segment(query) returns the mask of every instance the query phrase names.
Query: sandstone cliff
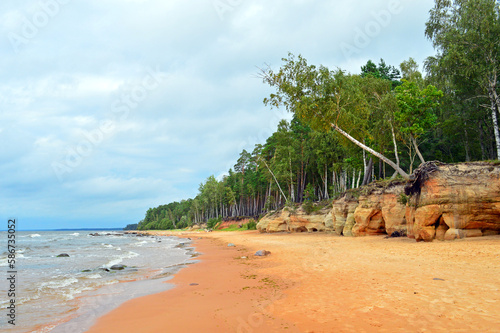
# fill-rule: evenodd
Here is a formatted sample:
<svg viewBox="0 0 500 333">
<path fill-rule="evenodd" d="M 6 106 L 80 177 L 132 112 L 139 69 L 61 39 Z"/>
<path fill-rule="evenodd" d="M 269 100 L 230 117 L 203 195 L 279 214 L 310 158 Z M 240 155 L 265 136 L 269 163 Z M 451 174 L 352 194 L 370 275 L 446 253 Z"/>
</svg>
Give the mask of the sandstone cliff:
<svg viewBox="0 0 500 333">
<path fill-rule="evenodd" d="M 371 184 L 364 189 L 361 189 L 361 194 L 359 198 L 359 204 L 354 212 L 354 216 L 355 224 L 352 229 L 352 234 L 356 236 L 385 234 L 391 235 L 396 232 L 399 235 L 406 235 L 407 230 L 405 214 L 406 210 L 406 204 L 401 201 L 401 194 L 403 191 L 405 183 L 401 181 L 394 181 L 390 182 L 382 182 Z"/>
<path fill-rule="evenodd" d="M 500 165 L 495 163 L 481 162 L 449 165 L 437 162 L 428 162 L 415 171 L 413 180 L 406 185 L 405 194 L 410 195 L 406 215 L 409 226 L 409 236 L 418 240 L 431 241 L 435 238 L 441 240 L 451 240 L 459 238 L 496 234 L 500 233 Z"/>
<path fill-rule="evenodd" d="M 420 166 L 414 173 L 410 182 L 398 181 L 386 181 L 376 182 L 362 188 L 348 191 L 340 198 L 334 201 L 331 206 L 313 214 L 307 214 L 301 207 L 294 211 L 284 210 L 269 214 L 260 220 L 257 227 L 260 232 L 306 232 L 324 231 L 346 236 L 358 236 L 383 234 L 401 236 L 407 235 L 419 241 L 445 240 L 486 235 L 500 234 L 500 163 L 480 162 L 449 165 L 437 162 L 429 162 Z"/>
<path fill-rule="evenodd" d="M 313 214 L 307 214 L 302 207 L 298 207 L 297 209 L 293 210 L 286 208 L 280 211 L 269 214 L 262 218 L 257 225 L 257 229 L 261 232 L 281 232 L 285 231 L 292 232 L 307 232 L 328 231 L 332 230 L 331 213 L 330 215 L 331 208 L 327 207 Z"/>
<path fill-rule="evenodd" d="M 357 236 L 381 234 L 391 234 L 396 231 L 402 235 L 406 235 L 406 221 L 405 216 L 406 206 L 398 201 L 405 185 L 402 181 L 394 181 L 390 182 L 378 182 L 362 188 L 348 191 L 339 199 L 334 201 L 331 207 L 327 207 L 314 214 L 308 214 L 300 207 L 294 211 L 287 209 L 269 214 L 262 218 L 256 228 L 262 232 L 310 232 L 321 231 L 334 232 L 338 235 L 351 236 Z"/>
</svg>

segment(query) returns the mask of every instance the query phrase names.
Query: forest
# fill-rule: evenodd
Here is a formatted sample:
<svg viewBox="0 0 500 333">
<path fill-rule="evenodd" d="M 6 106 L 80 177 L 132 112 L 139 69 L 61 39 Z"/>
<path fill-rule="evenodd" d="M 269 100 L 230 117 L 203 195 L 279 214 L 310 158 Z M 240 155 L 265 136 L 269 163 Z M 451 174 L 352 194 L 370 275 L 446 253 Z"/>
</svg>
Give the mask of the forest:
<svg viewBox="0 0 500 333">
<path fill-rule="evenodd" d="M 279 69 L 263 68 L 259 74 L 264 83 L 272 87 L 275 91 L 262 102 L 270 108 L 284 108 L 294 116 L 291 121 L 282 120 L 273 134 L 262 144 L 256 144 L 252 152 L 243 150 L 233 168 L 220 180 L 211 175 L 200 185 L 198 194 L 195 198 L 148 209 L 145 218 L 137 224 L 139 229 L 177 229 L 216 220 L 246 216 L 256 218 L 267 212 L 288 205 L 332 200 L 347 190 L 358 187 L 379 179 L 399 177 L 408 179 L 419 163 L 431 160 L 453 163 L 482 160 L 497 160 L 500 155 L 500 136 L 498 126 L 498 116 L 500 112 L 499 78 L 500 62 L 500 5 L 494 0 L 436 0 L 425 26 L 425 34 L 433 44 L 436 54 L 429 57 L 420 65 L 411 57 L 398 65 L 388 64 L 382 59 L 375 62 L 370 60 L 355 74 L 308 63 L 301 55 L 288 54 Z"/>
</svg>

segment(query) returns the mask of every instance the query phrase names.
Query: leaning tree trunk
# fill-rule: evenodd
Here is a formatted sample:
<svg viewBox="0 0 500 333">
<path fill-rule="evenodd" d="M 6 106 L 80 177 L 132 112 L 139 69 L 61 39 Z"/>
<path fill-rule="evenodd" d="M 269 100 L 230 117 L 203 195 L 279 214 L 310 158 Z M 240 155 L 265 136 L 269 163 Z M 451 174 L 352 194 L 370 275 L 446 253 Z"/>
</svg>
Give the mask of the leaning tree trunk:
<svg viewBox="0 0 500 333">
<path fill-rule="evenodd" d="M 336 125 L 335 124 L 331 124 L 332 127 L 352 142 L 361 148 L 365 150 L 375 156 L 381 159 L 386 163 L 388 164 L 398 172 L 404 179 L 409 180 L 409 175 L 397 165 L 392 161 L 387 158 L 381 154 L 377 152 L 355 139 Z"/>
<path fill-rule="evenodd" d="M 418 147 L 415 137 L 411 134 L 410 133 L 410 138 L 414 146 L 416 152 L 421 162 L 421 163 L 425 163 L 425 161 Z"/>
<path fill-rule="evenodd" d="M 500 136 L 497 117 L 497 103 L 496 92 L 494 88 L 494 84 L 490 82 L 490 86 L 488 90 L 489 95 L 491 103 L 491 110 L 493 125 L 497 154 L 497 159 L 500 159 Z"/>
</svg>

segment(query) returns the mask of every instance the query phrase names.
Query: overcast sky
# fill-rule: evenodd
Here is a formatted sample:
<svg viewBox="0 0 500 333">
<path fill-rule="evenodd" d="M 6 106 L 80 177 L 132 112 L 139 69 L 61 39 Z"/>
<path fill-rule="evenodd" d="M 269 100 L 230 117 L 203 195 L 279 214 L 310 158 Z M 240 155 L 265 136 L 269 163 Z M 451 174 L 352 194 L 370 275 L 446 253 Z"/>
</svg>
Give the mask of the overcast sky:
<svg viewBox="0 0 500 333">
<path fill-rule="evenodd" d="M 234 165 L 242 149 L 252 150 L 256 143 L 263 143 L 286 113 L 264 107 L 262 101 L 271 91 L 256 75 L 259 67 L 270 66 L 277 69 L 288 52 L 302 55 L 312 64 L 338 67 L 357 74 L 361 66 L 371 59 L 378 63 L 380 58 L 395 66 L 412 56 L 420 65 L 426 57 L 434 54 L 431 43 L 424 36 L 425 23 L 434 0 L 355 0 L 351 1 L 271 0 L 7 0 L 0 3 L 0 198 L 1 230 L 6 228 L 8 218 L 18 218 L 20 229 L 82 228 L 87 227 L 120 227 L 140 221 L 148 208 L 196 196 L 200 183 L 213 174 L 219 177 Z"/>
</svg>

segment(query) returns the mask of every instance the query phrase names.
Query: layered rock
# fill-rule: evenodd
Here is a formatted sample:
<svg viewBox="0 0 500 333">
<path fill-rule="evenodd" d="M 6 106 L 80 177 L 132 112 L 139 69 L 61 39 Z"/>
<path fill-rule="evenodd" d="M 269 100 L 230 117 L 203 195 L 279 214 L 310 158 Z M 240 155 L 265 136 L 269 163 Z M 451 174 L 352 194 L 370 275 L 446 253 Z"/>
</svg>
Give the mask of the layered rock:
<svg viewBox="0 0 500 333">
<path fill-rule="evenodd" d="M 359 203 L 357 198 L 348 192 L 348 193 L 338 200 L 334 201 L 333 205 L 332 212 L 334 223 L 334 230 L 337 235 L 352 236 L 352 229 L 355 223 L 354 213 Z"/>
<path fill-rule="evenodd" d="M 331 211 L 330 207 L 327 207 L 313 214 L 307 214 L 301 206 L 294 211 L 290 211 L 289 209 L 284 209 L 281 211 L 269 214 L 262 218 L 257 225 L 257 229 L 261 232 L 282 232 L 286 231 L 291 232 L 312 232 L 333 230 L 333 228 L 328 229 L 325 225 L 333 226 Z"/>
<path fill-rule="evenodd" d="M 353 214 L 355 223 L 352 229 L 353 236 L 358 236 L 384 234 L 392 235 L 395 231 L 400 235 L 406 235 L 406 220 L 405 216 L 406 210 L 406 205 L 401 199 L 405 183 L 401 181 L 393 181 L 391 182 L 384 182 L 374 183 L 367 187 L 361 190 L 361 194 L 359 198 L 359 204 Z"/>
<path fill-rule="evenodd" d="M 406 213 L 406 217 L 409 225 L 409 236 L 414 238 L 418 241 L 430 241 L 434 239 L 451 240 L 459 238 L 480 236 L 500 233 L 500 165 L 486 162 L 480 162 L 450 165 L 437 162 L 427 162 L 415 171 L 414 178 L 405 188 L 405 192 L 410 198 Z"/>
<path fill-rule="evenodd" d="M 451 165 L 437 162 L 427 162 L 417 169 L 408 183 L 402 181 L 376 182 L 362 188 L 348 191 L 330 206 L 317 213 L 307 214 L 301 207 L 292 212 L 286 209 L 266 216 L 258 223 L 257 228 L 262 232 L 295 232 L 334 231 L 337 235 L 357 236 L 385 234 L 406 235 L 419 241 L 446 240 L 500 234 L 500 164 L 485 162 L 468 163 Z"/>
</svg>

